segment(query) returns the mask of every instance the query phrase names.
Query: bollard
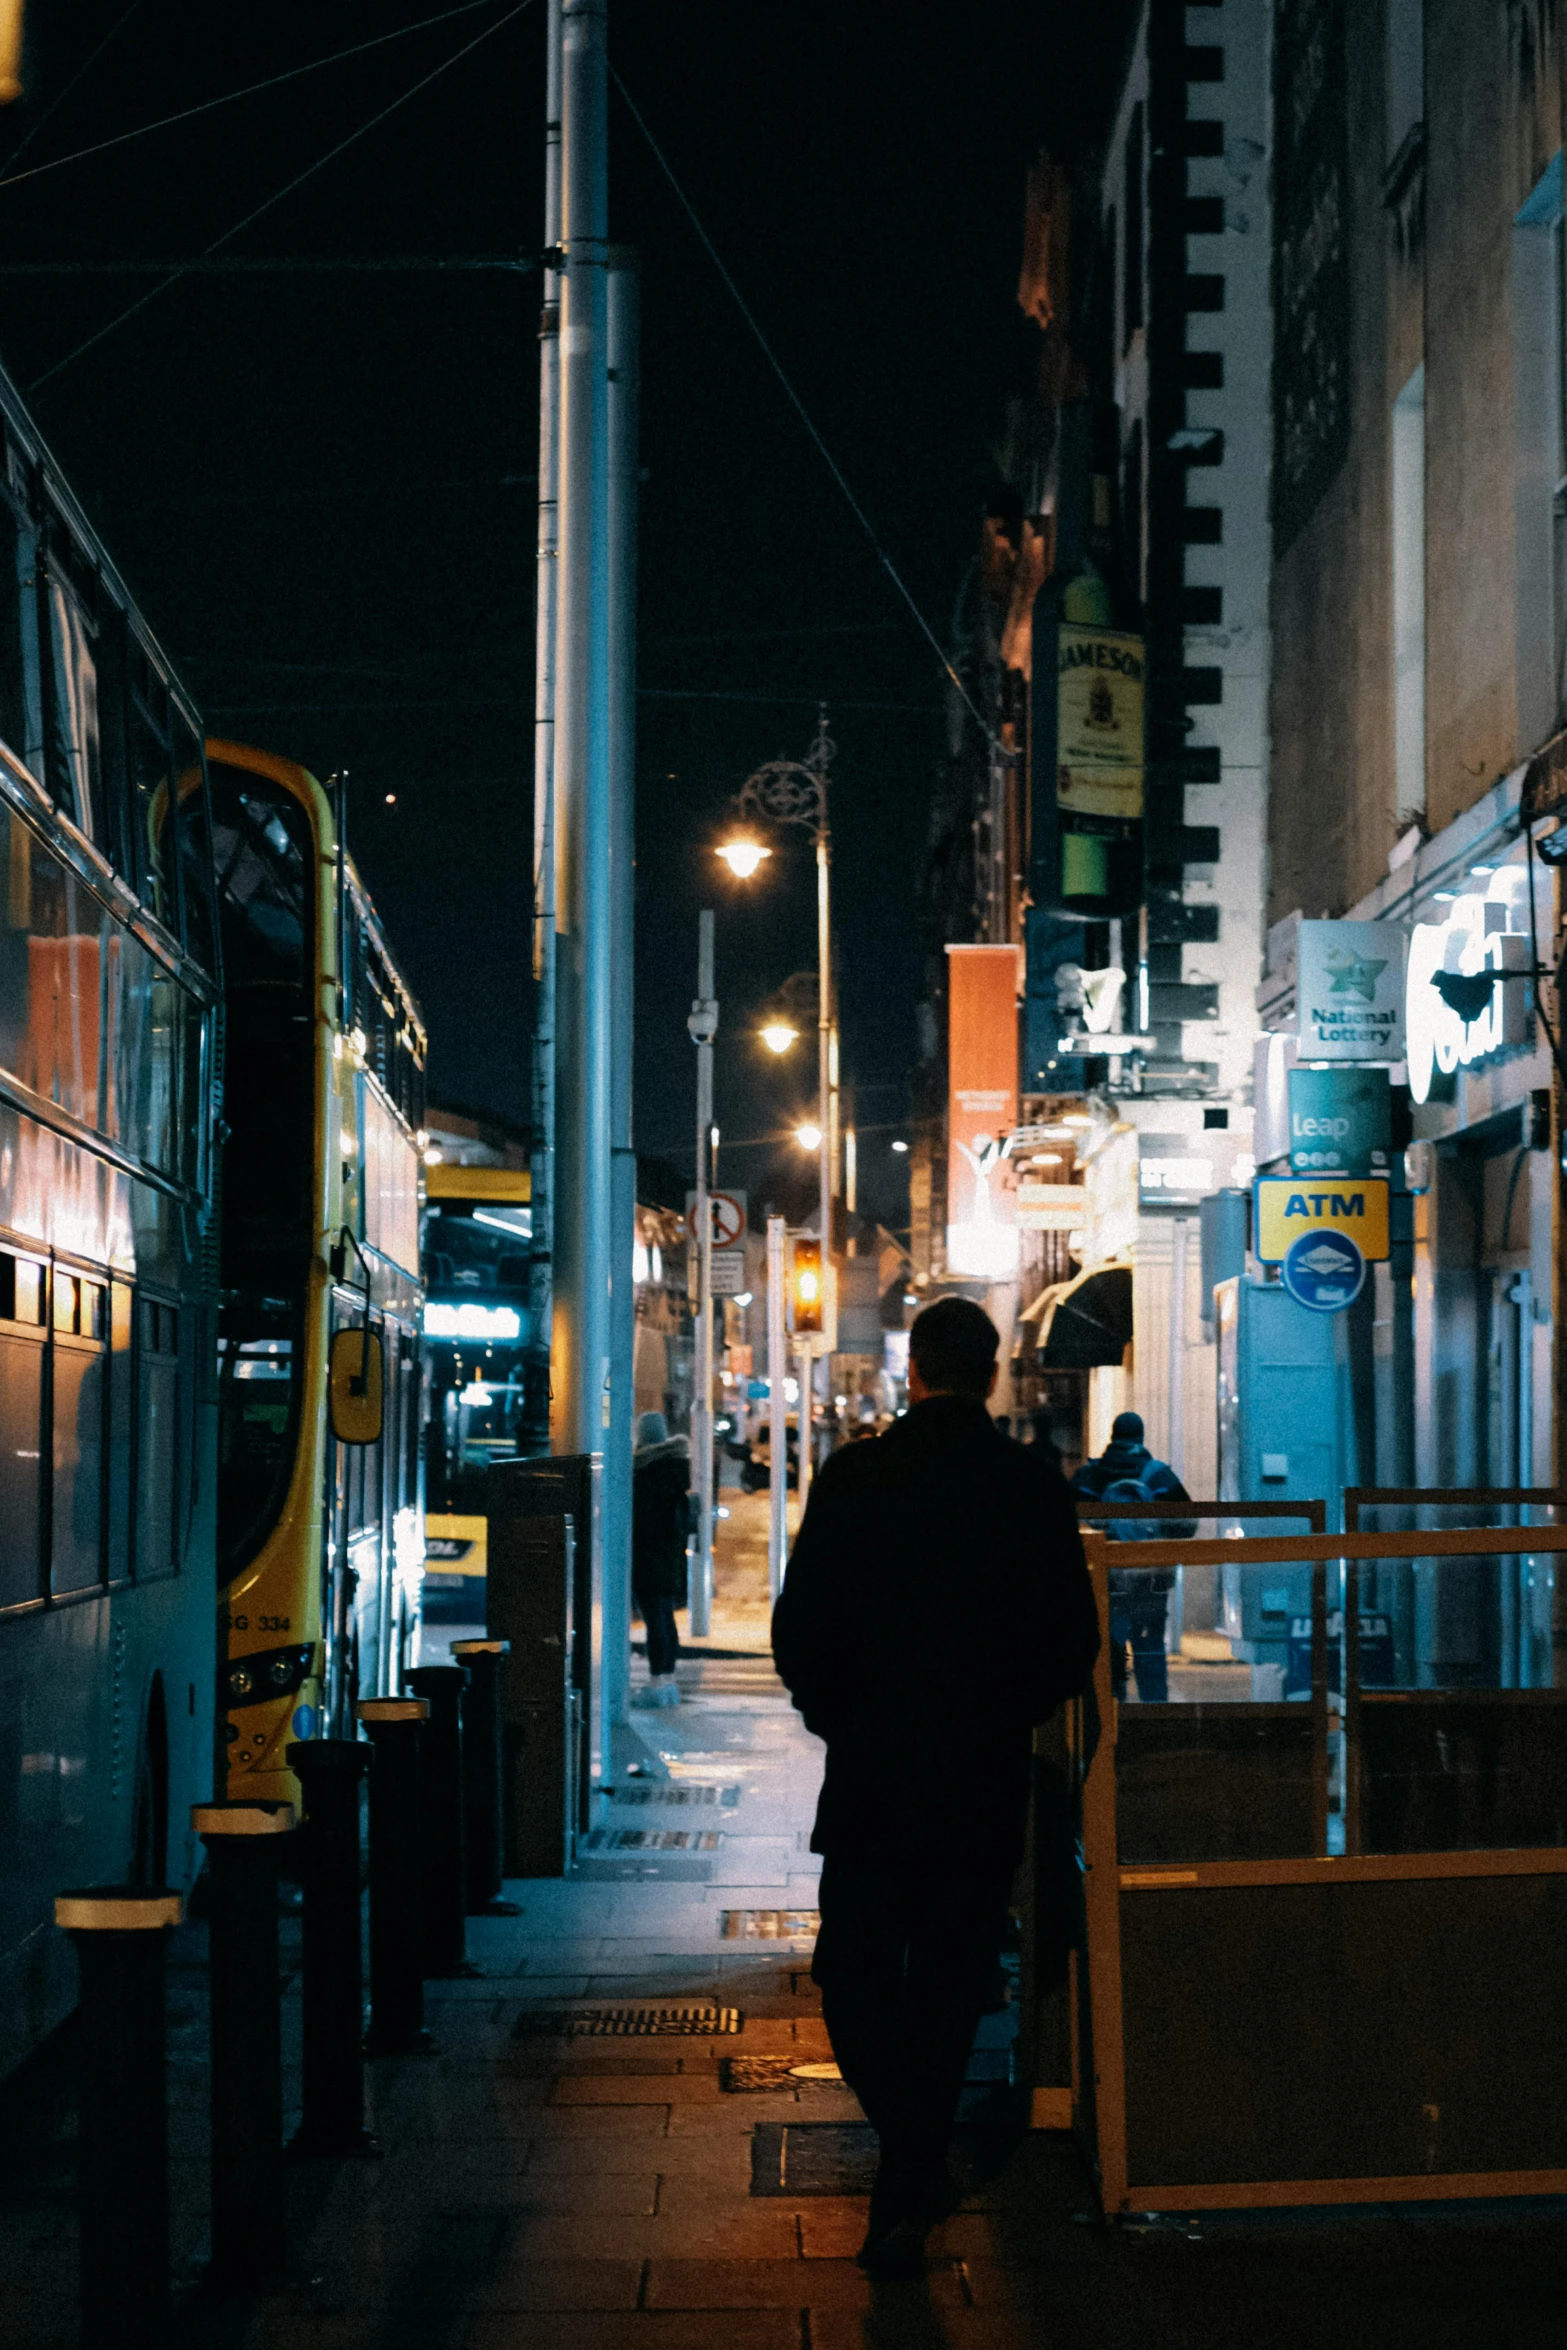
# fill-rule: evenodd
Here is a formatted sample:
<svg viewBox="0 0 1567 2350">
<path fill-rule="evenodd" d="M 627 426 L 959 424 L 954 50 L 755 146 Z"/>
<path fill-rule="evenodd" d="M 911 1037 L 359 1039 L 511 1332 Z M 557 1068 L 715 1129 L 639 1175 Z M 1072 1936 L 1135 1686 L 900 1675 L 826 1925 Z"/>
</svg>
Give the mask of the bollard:
<svg viewBox="0 0 1567 2350">
<path fill-rule="evenodd" d="M 405 1674 L 405 1684 L 429 1705 L 429 1718 L 423 1735 L 420 1766 L 420 1833 L 422 1884 L 421 1966 L 425 1978 L 478 1974 L 467 1960 L 464 1789 L 464 1706 L 470 1675 L 462 1664 L 421 1666 Z"/>
<path fill-rule="evenodd" d="M 358 1740 L 325 1739 L 290 1743 L 285 1757 L 302 1784 L 306 1817 L 300 1844 L 304 1890 L 302 1980 L 303 2115 L 289 2150 L 294 2157 L 377 2155 L 381 2149 L 365 2127 L 362 2043 L 364 2023 L 360 1862 L 360 1788 L 374 1758 L 372 1748 Z"/>
<path fill-rule="evenodd" d="M 430 1707 L 423 1698 L 391 1698 L 361 1701 L 356 1712 L 377 1753 L 370 1800 L 370 1951 L 371 2023 L 364 2047 L 369 2055 L 413 2053 L 433 2046 L 423 2022 L 422 1877 L 419 1847 L 421 1746 Z"/>
<path fill-rule="evenodd" d="M 507 1640 L 475 1639 L 452 1642 L 452 1655 L 468 1668 L 470 1680 L 463 1707 L 463 1752 L 467 1910 L 469 1915 L 516 1916 L 521 1906 L 501 1898 L 504 1859 L 503 1784 L 503 1724 L 498 1681 L 511 1644 Z"/>
<path fill-rule="evenodd" d="M 191 1824 L 206 1846 L 210 1876 L 211 2218 L 212 2270 L 215 2281 L 242 2286 L 258 2282 L 283 2268 L 286 2245 L 278 1898 L 279 1843 L 295 1826 L 291 1804 L 233 1801 L 192 1807 Z"/>
<path fill-rule="evenodd" d="M 79 1970 L 79 2169 L 81 2320 L 83 2350 L 152 2350 L 168 2333 L 170 2244 L 165 2014 L 165 1962 L 168 1931 L 181 1920 L 181 1901 L 177 1893 L 114 1886 L 67 1893 L 55 1900 L 55 1920 L 75 1944 Z"/>
</svg>

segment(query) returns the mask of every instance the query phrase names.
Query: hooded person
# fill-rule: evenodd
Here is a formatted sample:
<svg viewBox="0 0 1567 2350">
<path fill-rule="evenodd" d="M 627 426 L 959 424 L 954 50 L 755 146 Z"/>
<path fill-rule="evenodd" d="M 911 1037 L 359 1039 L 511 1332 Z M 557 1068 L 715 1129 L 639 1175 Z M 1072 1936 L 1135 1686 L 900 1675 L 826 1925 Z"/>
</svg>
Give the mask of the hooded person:
<svg viewBox="0 0 1567 2350">
<path fill-rule="evenodd" d="M 692 1527 L 689 1443 L 684 1436 L 671 1437 L 664 1414 L 654 1411 L 641 1414 L 633 1463 L 632 1502 L 632 1584 L 634 1601 L 646 1627 L 649 1682 L 631 1701 L 640 1706 L 667 1707 L 679 1704 L 676 1670 L 679 1644 L 674 1612 L 687 1598 L 687 1543 Z"/>
<path fill-rule="evenodd" d="M 1128 1650 L 1139 1701 L 1159 1704 L 1168 1700 L 1168 1672 L 1165 1642 L 1168 1602 L 1174 1579 L 1172 1570 L 1132 1570 L 1111 1568 L 1109 1578 L 1112 1684 L 1117 1698 L 1125 1696 Z M 1161 1498 L 1190 1500 L 1175 1470 L 1147 1450 L 1141 1416 L 1128 1410 L 1113 1420 L 1110 1441 L 1100 1457 L 1083 1462 L 1071 1479 L 1072 1490 L 1087 1502 L 1144 1503 Z M 1104 1529 L 1111 1539 L 1126 1541 L 1176 1539 L 1196 1533 L 1196 1522 L 1150 1518 L 1108 1520 Z"/>
</svg>

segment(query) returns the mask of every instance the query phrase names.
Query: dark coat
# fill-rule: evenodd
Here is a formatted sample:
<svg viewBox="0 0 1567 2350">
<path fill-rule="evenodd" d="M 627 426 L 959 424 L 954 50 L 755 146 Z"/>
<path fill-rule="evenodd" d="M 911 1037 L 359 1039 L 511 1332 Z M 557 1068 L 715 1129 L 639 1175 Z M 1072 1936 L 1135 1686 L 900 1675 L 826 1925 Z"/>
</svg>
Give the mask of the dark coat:
<svg viewBox="0 0 1567 2350">
<path fill-rule="evenodd" d="M 685 1599 L 687 1587 L 686 1543 L 692 1528 L 689 1445 L 683 1436 L 637 1450 L 633 1463 L 632 1516 L 633 1585 L 636 1590 L 654 1597 Z"/>
<path fill-rule="evenodd" d="M 881 1437 L 832 1454 L 814 1484 L 773 1619 L 774 1661 L 808 1727 L 827 1741 L 827 1766 L 811 1848 L 865 1868 L 921 1866 L 935 1873 L 1014 1866 L 1023 1848 L 1032 1729 L 1086 1684 L 1100 1639 L 1073 1506 L 1064 1481 L 1040 1456 L 1000 1433 L 980 1400 L 944 1394 L 916 1404 Z"/>
<path fill-rule="evenodd" d="M 1082 1462 L 1071 1480 L 1072 1491 L 1087 1500 L 1140 1500 L 1149 1496 L 1186 1500 L 1191 1498 L 1172 1466 L 1152 1455 L 1144 1445 L 1112 1440 L 1100 1457 Z M 1161 1603 L 1174 1585 L 1174 1572 L 1163 1570 L 1120 1570 L 1110 1569 L 1111 1595 Z M 1104 1530 L 1111 1540 L 1130 1541 L 1191 1538 L 1199 1531 L 1196 1520 L 1141 1520 L 1107 1521 Z"/>
</svg>

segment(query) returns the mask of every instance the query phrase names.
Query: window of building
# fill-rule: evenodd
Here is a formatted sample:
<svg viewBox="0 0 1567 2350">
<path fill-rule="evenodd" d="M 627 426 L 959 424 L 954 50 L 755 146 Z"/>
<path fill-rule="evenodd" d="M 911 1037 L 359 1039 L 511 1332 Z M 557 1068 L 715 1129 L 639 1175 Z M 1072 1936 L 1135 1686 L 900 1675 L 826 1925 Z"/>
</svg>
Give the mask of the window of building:
<svg viewBox="0 0 1567 2350">
<path fill-rule="evenodd" d="M 1425 581 L 1425 397 L 1423 364 L 1416 368 L 1395 399 L 1391 419 L 1391 515 L 1394 742 L 1397 820 L 1400 825 L 1425 811 L 1425 682 L 1426 660 Z"/>
</svg>

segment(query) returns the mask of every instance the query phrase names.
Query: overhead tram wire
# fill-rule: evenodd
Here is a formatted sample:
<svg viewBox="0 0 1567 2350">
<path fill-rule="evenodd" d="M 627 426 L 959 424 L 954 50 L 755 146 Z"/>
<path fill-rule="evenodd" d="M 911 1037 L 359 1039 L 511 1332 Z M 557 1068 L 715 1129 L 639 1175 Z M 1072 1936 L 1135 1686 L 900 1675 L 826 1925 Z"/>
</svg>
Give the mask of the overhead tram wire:
<svg viewBox="0 0 1567 2350">
<path fill-rule="evenodd" d="M 493 4 L 493 0 L 460 0 L 456 6 L 232 91 L 99 141 L 21 172 L 8 171 L 0 177 L 0 189 L 21 183 L 227 106 L 406 37 Z M 41 127 L 47 113 L 19 145 L 17 156 Z M 57 108 L 74 83 L 54 103 Z"/>
<path fill-rule="evenodd" d="M 517 4 L 356 129 L 212 241 L 198 258 L 207 259 L 445 73 L 532 6 L 535 0 L 517 0 Z M 192 265 L 184 263 L 29 383 L 28 391 L 33 394 L 189 273 Z"/>
<path fill-rule="evenodd" d="M 658 166 L 663 173 L 731 297 L 868 540 L 876 556 L 936 656 L 942 670 L 988 741 L 993 733 L 889 553 L 746 300 L 612 61 L 609 74 Z"/>
</svg>

